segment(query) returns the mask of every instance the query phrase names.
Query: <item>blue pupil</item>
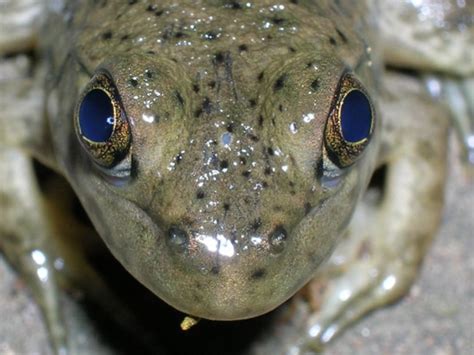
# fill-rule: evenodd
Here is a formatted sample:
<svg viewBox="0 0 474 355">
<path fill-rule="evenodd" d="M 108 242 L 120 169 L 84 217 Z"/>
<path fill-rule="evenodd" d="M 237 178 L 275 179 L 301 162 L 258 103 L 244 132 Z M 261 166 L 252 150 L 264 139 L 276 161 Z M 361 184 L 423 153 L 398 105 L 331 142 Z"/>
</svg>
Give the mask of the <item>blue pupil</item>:
<svg viewBox="0 0 474 355">
<path fill-rule="evenodd" d="M 79 124 L 82 135 L 89 140 L 96 142 L 104 142 L 108 140 L 112 134 L 113 130 L 114 121 L 113 106 L 110 98 L 103 90 L 97 89 L 93 89 L 84 96 L 79 111 Z"/>
<path fill-rule="evenodd" d="M 343 138 L 348 142 L 354 143 L 360 141 L 369 137 L 372 123 L 372 115 L 371 106 L 368 99 L 365 94 L 358 90 L 353 90 L 346 95 L 346 96 L 343 100 L 341 111 L 341 116 L 340 120 L 341 124 Z"/>
</svg>

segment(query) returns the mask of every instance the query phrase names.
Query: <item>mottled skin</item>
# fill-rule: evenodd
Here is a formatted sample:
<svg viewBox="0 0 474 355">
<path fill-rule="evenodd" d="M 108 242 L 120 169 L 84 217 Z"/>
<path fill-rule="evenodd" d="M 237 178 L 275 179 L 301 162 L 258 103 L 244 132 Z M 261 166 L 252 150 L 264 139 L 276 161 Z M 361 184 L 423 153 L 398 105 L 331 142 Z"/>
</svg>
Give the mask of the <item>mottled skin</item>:
<svg viewBox="0 0 474 355">
<path fill-rule="evenodd" d="M 313 7 L 287 5 L 285 10 L 271 10 L 271 2 L 240 9 L 206 1 L 181 8 L 163 2 L 158 9 L 164 12 L 159 17 L 142 4 L 108 2 L 105 6 L 91 6 L 77 12 L 70 27 L 74 45 L 67 68 L 57 80 L 58 100 L 63 103 L 51 123 L 58 128 L 52 133 L 58 160 L 100 233 L 114 254 L 132 274 L 170 304 L 192 315 L 212 319 L 239 319 L 259 315 L 278 306 L 309 280 L 317 267 L 333 248 L 337 237 L 346 225 L 373 168 L 376 141 L 365 153 L 363 158 L 345 173 L 345 177 L 337 188 L 324 188 L 318 180 L 318 165 L 323 163 L 323 133 L 334 95 L 343 72 L 349 70 L 373 88 L 373 73 L 363 40 L 350 30 L 350 22 L 327 6 Z M 72 121 L 62 119 L 72 114 L 80 85 L 68 86 L 88 78 L 99 66 L 109 72 L 116 84 L 131 125 L 130 178 L 116 187 L 99 174 L 75 138 Z M 185 231 L 184 244 L 173 245 L 170 228 Z M 336 22 L 341 33 L 338 46 L 330 43 Z M 273 233 L 286 234 L 279 248 L 272 245 Z M 321 21 L 304 21 L 309 10 Z M 111 6 L 115 7 L 116 16 L 105 22 Z M 100 24 L 103 33 L 97 46 L 97 29 Z M 292 121 L 298 126 L 297 134 L 290 131 Z M 307 124 L 302 118 L 311 114 L 315 117 Z M 217 252 L 211 246 L 222 242 Z M 214 31 L 216 39 L 208 39 Z M 225 144 L 225 135 L 231 143 Z"/>
<path fill-rule="evenodd" d="M 433 102 L 416 79 L 388 75 L 389 90 L 383 92 L 381 51 L 373 37 L 372 7 L 348 3 L 290 1 L 278 5 L 266 0 L 250 4 L 220 1 L 179 2 L 113 1 L 71 2 L 59 13 L 50 12 L 40 45 L 46 58 L 46 113 L 49 129 L 36 119 L 37 135 L 1 136 L 6 145 L 33 148 L 40 159 L 52 165 L 67 177 L 98 231 L 116 258 L 141 282 L 169 304 L 193 316 L 211 319 L 230 320 L 253 317 L 276 308 L 312 279 L 319 265 L 330 256 L 341 236 L 347 236 L 325 268 L 332 281 L 321 301 L 322 309 L 310 318 L 297 350 L 329 341 L 339 330 L 374 307 L 395 300 L 408 289 L 436 227 L 442 205 L 447 126 L 446 110 L 431 107 Z M 78 98 L 97 70 L 106 71 L 116 86 L 130 126 L 131 138 L 130 149 L 118 168 L 98 168 L 79 141 L 75 127 Z M 325 127 L 341 82 L 347 73 L 357 80 L 371 98 L 375 108 L 375 128 L 369 144 L 351 166 L 339 170 L 328 156 L 325 144 Z M 382 203 L 363 205 L 350 227 L 344 232 L 376 166 L 389 166 Z M 52 279 L 48 279 L 49 300 L 44 307 L 58 349 L 64 343 Z M 6 201 L 13 217 L 5 219 L 4 234 L 14 234 L 17 240 L 31 239 L 30 230 L 16 230 L 17 211 Z M 41 241 L 24 247 L 21 253 L 7 241 L 3 247 L 13 260 L 38 248 L 47 254 L 47 231 Z M 4 162 L 29 158 L 6 147 Z M 32 173 L 22 173 L 13 166 L 9 174 L 31 176 L 23 185 L 32 186 Z M 428 114 L 413 120 L 413 112 L 420 107 Z M 29 99 L 36 111 L 42 110 L 43 103 Z M 29 220 L 32 231 L 43 217 Z M 460 74 L 472 76 L 472 68 L 466 67 Z"/>
</svg>

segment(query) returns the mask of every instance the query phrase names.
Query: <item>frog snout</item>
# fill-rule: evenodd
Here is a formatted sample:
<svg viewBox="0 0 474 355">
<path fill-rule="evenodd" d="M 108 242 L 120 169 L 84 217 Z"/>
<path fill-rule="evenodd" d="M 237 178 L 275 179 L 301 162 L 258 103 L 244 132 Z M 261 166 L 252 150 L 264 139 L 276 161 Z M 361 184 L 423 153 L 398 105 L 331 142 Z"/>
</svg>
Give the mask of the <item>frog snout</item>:
<svg viewBox="0 0 474 355">
<path fill-rule="evenodd" d="M 250 318 L 267 312 L 284 302 L 294 291 L 294 280 L 289 275 L 286 249 L 288 236 L 284 227 L 280 226 L 258 232 L 246 232 L 215 230 L 194 230 L 186 226 L 173 225 L 167 230 L 166 241 L 170 263 L 170 274 L 174 275 L 166 284 L 179 292 L 173 292 L 173 298 L 168 302 L 178 309 L 191 315 L 208 319 L 229 320 Z"/>
<path fill-rule="evenodd" d="M 186 230 L 186 228 L 181 228 L 177 226 L 171 226 L 167 233 L 167 244 L 172 253 L 191 253 L 195 252 L 197 248 L 202 248 L 211 254 L 216 254 L 229 257 L 237 257 L 252 249 L 260 250 L 262 252 L 268 253 L 276 256 L 284 251 L 287 240 L 287 232 L 283 226 L 278 226 L 266 232 L 248 232 L 244 234 L 240 234 L 236 231 L 228 233 L 222 231 L 206 232 L 199 230 Z"/>
</svg>

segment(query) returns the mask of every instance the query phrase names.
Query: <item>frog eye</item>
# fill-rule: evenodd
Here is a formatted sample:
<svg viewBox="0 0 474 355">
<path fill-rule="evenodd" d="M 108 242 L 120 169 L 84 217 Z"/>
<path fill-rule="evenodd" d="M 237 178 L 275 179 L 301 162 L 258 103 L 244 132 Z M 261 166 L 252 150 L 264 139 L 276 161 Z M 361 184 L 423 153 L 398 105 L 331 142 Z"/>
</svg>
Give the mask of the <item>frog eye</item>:
<svg viewBox="0 0 474 355">
<path fill-rule="evenodd" d="M 325 143 L 329 157 L 339 168 L 345 168 L 353 164 L 362 153 L 369 143 L 374 129 L 375 122 L 375 118 L 373 106 L 368 95 L 359 82 L 349 74 L 347 74 L 342 78 L 338 93 L 335 98 L 331 112 L 328 119 L 325 131 Z"/>
<path fill-rule="evenodd" d="M 75 124 L 76 132 L 83 147 L 92 159 L 100 166 L 106 168 L 111 168 L 121 161 L 127 155 L 130 145 L 130 131 L 129 124 L 122 106 L 119 94 L 112 80 L 108 74 L 104 72 L 100 72 L 93 77 L 81 96 L 76 109 L 75 120 Z"/>
</svg>

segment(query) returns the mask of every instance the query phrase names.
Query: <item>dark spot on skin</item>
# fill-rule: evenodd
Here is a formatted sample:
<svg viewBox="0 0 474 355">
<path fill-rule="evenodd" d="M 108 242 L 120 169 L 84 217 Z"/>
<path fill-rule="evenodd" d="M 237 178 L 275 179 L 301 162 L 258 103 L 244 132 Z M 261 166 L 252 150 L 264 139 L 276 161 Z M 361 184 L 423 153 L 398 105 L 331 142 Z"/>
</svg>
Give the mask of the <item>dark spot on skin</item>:
<svg viewBox="0 0 474 355">
<path fill-rule="evenodd" d="M 220 273 L 220 269 L 219 266 L 213 266 L 210 271 L 212 273 L 210 274 L 217 275 Z"/>
<path fill-rule="evenodd" d="M 261 219 L 259 218 L 258 218 L 254 220 L 251 226 L 251 229 L 254 231 L 256 231 L 261 227 L 262 223 Z"/>
<path fill-rule="evenodd" d="M 224 160 L 220 162 L 220 169 L 222 170 L 227 169 L 229 165 L 227 160 Z"/>
<path fill-rule="evenodd" d="M 256 99 L 250 99 L 249 102 L 250 107 L 252 107 L 252 108 L 256 107 L 257 103 Z"/>
<path fill-rule="evenodd" d="M 205 194 L 203 190 L 199 189 L 196 194 L 196 198 L 199 199 L 203 199 L 205 196 Z"/>
<path fill-rule="evenodd" d="M 112 33 L 111 31 L 107 31 L 103 33 L 102 34 L 102 39 L 105 40 L 110 40 L 112 37 Z"/>
<path fill-rule="evenodd" d="M 146 11 L 151 12 L 153 12 L 157 10 L 158 8 L 158 6 L 154 4 L 152 5 L 148 5 L 146 9 Z"/>
<path fill-rule="evenodd" d="M 152 71 L 147 69 L 146 71 L 145 69 L 145 75 L 148 79 L 152 79 L 153 77 L 153 73 Z"/>
<path fill-rule="evenodd" d="M 222 64 L 224 61 L 225 57 L 224 53 L 220 52 L 219 52 L 215 54 L 214 59 L 213 58 L 214 63 L 218 64 Z"/>
<path fill-rule="evenodd" d="M 265 269 L 256 269 L 251 275 L 251 279 L 256 280 L 261 279 L 265 277 L 266 273 Z"/>
<path fill-rule="evenodd" d="M 239 2 L 235 1 L 229 1 L 223 6 L 226 8 L 236 10 L 242 9 L 242 5 Z"/>
<path fill-rule="evenodd" d="M 251 134 L 249 134 L 250 139 L 254 142 L 258 142 L 259 140 L 258 136 Z"/>
<path fill-rule="evenodd" d="M 247 163 L 247 161 L 245 157 L 240 157 L 240 161 L 241 165 L 246 165 Z"/>
<path fill-rule="evenodd" d="M 347 37 L 345 35 L 340 29 L 336 28 L 336 31 L 339 36 L 344 43 L 347 43 L 348 41 Z"/>
<path fill-rule="evenodd" d="M 274 150 L 270 147 L 268 147 L 267 150 L 268 155 L 273 156 L 274 154 Z"/>
<path fill-rule="evenodd" d="M 182 106 L 183 108 L 184 104 L 184 100 L 182 96 L 179 91 L 175 91 L 175 96 L 181 107 Z"/>
<path fill-rule="evenodd" d="M 287 75 L 286 74 L 282 74 L 275 82 L 273 86 L 273 90 L 275 91 L 279 91 L 280 90 L 284 87 L 286 79 L 287 79 Z"/>
<path fill-rule="evenodd" d="M 198 93 L 200 90 L 200 88 L 198 84 L 193 84 L 192 88 L 195 93 Z"/>
<path fill-rule="evenodd" d="M 243 44 L 239 45 L 238 49 L 240 52 L 244 52 L 248 50 L 248 46 L 246 44 Z"/>
<path fill-rule="evenodd" d="M 263 122 L 264 120 L 263 115 L 259 115 L 258 120 L 258 124 L 261 128 L 263 126 Z"/>
<path fill-rule="evenodd" d="M 336 46 L 337 44 L 336 40 L 332 37 L 329 37 L 329 41 L 331 45 Z"/>
<path fill-rule="evenodd" d="M 320 85 L 320 80 L 318 79 L 314 79 L 316 80 L 313 80 L 311 84 L 310 85 L 310 86 L 313 91 L 317 91 L 319 89 Z"/>
<path fill-rule="evenodd" d="M 286 20 L 284 18 L 278 17 L 274 17 L 276 18 L 272 18 L 271 20 L 275 25 L 279 25 L 283 24 Z"/>
<path fill-rule="evenodd" d="M 262 72 L 264 71 L 260 72 L 257 78 L 260 83 L 263 79 L 264 77 L 264 72 Z"/>
<path fill-rule="evenodd" d="M 243 172 L 242 171 L 242 176 L 247 177 L 245 178 L 249 178 L 251 174 L 251 171 L 247 170 Z"/>
<path fill-rule="evenodd" d="M 129 80 L 130 85 L 134 86 L 132 87 L 136 87 L 138 86 L 138 82 L 137 80 L 132 78 L 132 79 Z"/>
<path fill-rule="evenodd" d="M 203 110 L 206 114 L 210 114 L 212 110 L 212 104 L 209 98 L 207 97 L 203 100 L 202 105 L 202 112 Z"/>
<path fill-rule="evenodd" d="M 224 203 L 223 207 L 226 212 L 229 211 L 230 207 L 230 204 L 228 203 Z"/>
</svg>

